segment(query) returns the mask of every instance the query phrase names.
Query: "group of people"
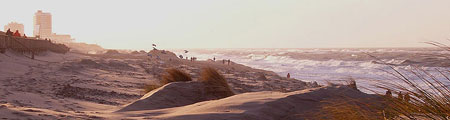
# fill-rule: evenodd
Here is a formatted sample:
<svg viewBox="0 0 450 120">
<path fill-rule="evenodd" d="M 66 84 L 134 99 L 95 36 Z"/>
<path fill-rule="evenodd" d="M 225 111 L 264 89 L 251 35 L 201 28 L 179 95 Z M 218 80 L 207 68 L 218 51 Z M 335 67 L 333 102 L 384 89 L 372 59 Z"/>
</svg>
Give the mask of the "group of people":
<svg viewBox="0 0 450 120">
<path fill-rule="evenodd" d="M 197 58 L 195 57 L 190 57 L 190 61 L 192 62 L 197 60 Z M 187 60 L 187 57 L 186 58 Z"/>
<path fill-rule="evenodd" d="M 179 58 L 182 59 L 188 60 L 189 59 L 191 62 L 197 60 L 197 58 L 195 57 L 191 57 L 189 58 L 190 57 L 185 57 L 181 55 L 179 55 Z"/>
<path fill-rule="evenodd" d="M 12 32 L 9 28 L 6 32 L 6 35 L 10 36 L 21 37 L 22 37 L 19 31 L 17 30 L 14 32 Z M 24 34 L 23 37 L 26 38 L 28 37 Z"/>
<path fill-rule="evenodd" d="M 230 65 L 231 61 L 230 59 L 226 60 L 227 59 L 223 59 L 222 62 L 224 64 L 227 62 L 228 65 Z"/>
<path fill-rule="evenodd" d="M 402 101 L 409 102 L 411 98 L 409 94 L 408 93 L 404 94 L 400 91 L 399 93 L 398 91 L 398 95 L 397 98 Z M 387 90 L 385 96 L 390 97 L 392 97 L 392 92 L 389 90 Z"/>
<path fill-rule="evenodd" d="M 19 37 L 28 38 L 25 33 L 24 35 L 23 33 L 23 37 L 21 34 L 17 29 L 15 32 L 13 32 L 9 29 L 8 29 L 5 34 L 9 36 Z M 49 39 L 45 38 L 46 41 L 51 42 L 52 42 L 51 39 Z M 39 38 L 39 36 L 36 36 L 36 38 Z"/>
</svg>

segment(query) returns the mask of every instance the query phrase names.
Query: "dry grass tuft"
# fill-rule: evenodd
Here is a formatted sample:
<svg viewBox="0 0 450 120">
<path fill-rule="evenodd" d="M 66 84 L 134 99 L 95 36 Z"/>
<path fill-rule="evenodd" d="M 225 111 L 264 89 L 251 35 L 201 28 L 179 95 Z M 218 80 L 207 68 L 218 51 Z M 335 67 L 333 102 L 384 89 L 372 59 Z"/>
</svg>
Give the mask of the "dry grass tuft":
<svg viewBox="0 0 450 120">
<path fill-rule="evenodd" d="M 440 74 L 433 74 L 430 72 L 434 70 L 426 70 L 421 67 L 414 67 L 406 71 L 410 76 L 398 70 L 391 66 L 392 70 L 391 75 L 397 79 L 403 81 L 400 83 L 382 83 L 376 87 L 378 87 L 397 94 L 397 98 L 390 95 L 386 95 L 385 98 L 387 103 L 387 107 L 384 111 L 386 115 L 384 116 L 388 119 L 439 119 L 446 120 L 450 119 L 450 71 L 447 69 L 441 69 L 435 68 L 434 71 Z M 445 44 L 431 41 L 426 43 L 433 45 L 446 51 L 450 51 L 450 47 Z M 448 55 L 444 54 L 435 54 L 431 56 L 440 57 L 444 57 L 448 59 Z"/>
<path fill-rule="evenodd" d="M 190 75 L 184 72 L 177 69 L 171 68 L 170 69 L 166 69 L 166 71 L 167 73 L 163 75 L 161 81 L 160 79 L 160 83 L 155 85 L 156 84 L 148 84 L 143 87 L 143 92 L 146 93 L 150 92 L 151 91 L 167 84 L 173 82 L 181 82 L 192 81 L 192 79 Z"/>
<path fill-rule="evenodd" d="M 203 69 L 199 80 L 203 83 L 205 84 L 205 90 L 207 93 L 208 94 L 213 95 L 218 98 L 223 98 L 228 97 L 234 95 L 234 94 L 230 88 L 226 80 L 218 71 L 213 68 L 209 67 Z"/>
<path fill-rule="evenodd" d="M 436 69 L 440 76 L 433 75 L 428 71 L 418 67 L 412 68 L 408 73 L 413 74 L 409 76 L 392 67 L 393 72 L 391 74 L 394 78 L 403 81 L 399 83 L 380 82 L 376 87 L 386 90 L 386 94 L 378 93 L 383 99 L 382 102 L 385 104 L 381 107 L 375 108 L 369 105 L 365 105 L 365 107 L 370 109 L 364 109 L 359 106 L 346 102 L 338 103 L 332 103 L 333 105 L 326 108 L 329 118 L 338 119 L 350 119 L 354 118 L 367 119 L 371 119 L 371 117 L 363 117 L 366 116 L 380 116 L 380 112 L 383 119 L 406 119 L 415 120 L 419 119 L 446 120 L 450 119 L 450 88 L 448 84 L 450 83 L 450 71 L 443 71 Z M 438 77 L 445 78 L 444 80 L 438 78 Z M 369 110 L 369 112 L 365 111 Z"/>
<path fill-rule="evenodd" d="M 436 71 L 440 73 L 440 77 L 447 79 L 443 81 L 438 79 L 438 76 L 432 74 L 427 71 L 417 67 L 410 70 L 409 72 L 413 74 L 413 77 L 407 76 L 399 71 L 394 69 L 395 74 L 392 74 L 398 79 L 402 80 L 403 84 L 389 83 L 384 83 L 377 86 L 378 87 L 387 90 L 392 91 L 392 94 L 397 94 L 397 96 L 393 96 L 387 95 L 384 97 L 387 104 L 387 106 L 384 111 L 386 115 L 384 116 L 388 119 L 441 119 L 445 120 L 450 119 L 450 89 L 447 84 L 450 83 L 450 79 L 449 77 L 450 71 L 443 71 L 436 69 Z"/>
<path fill-rule="evenodd" d="M 403 72 L 390 65 L 391 71 L 387 71 L 392 77 L 401 82 L 397 83 L 384 82 L 380 82 L 376 87 L 386 90 L 386 94 L 378 93 L 384 98 L 385 106 L 381 111 L 384 119 L 405 119 L 416 120 L 420 119 L 441 120 L 450 120 L 450 70 L 446 69 L 440 69 L 436 68 L 433 70 L 426 70 L 421 67 L 415 67 L 408 69 L 401 69 L 405 72 Z M 450 46 L 437 42 L 427 42 L 427 43 L 435 46 L 441 48 L 446 51 L 450 51 Z M 446 54 L 437 54 L 434 56 L 449 58 Z M 350 114 L 343 114 L 347 117 L 358 117 L 358 115 Z M 355 108 L 356 110 L 361 111 L 361 109 Z M 432 71 L 439 74 L 431 73 Z"/>
<path fill-rule="evenodd" d="M 181 82 L 192 81 L 192 79 L 190 75 L 182 71 L 172 68 L 166 70 L 167 73 L 169 73 L 162 76 L 161 84 L 165 85 L 166 84 L 173 82 Z"/>
</svg>

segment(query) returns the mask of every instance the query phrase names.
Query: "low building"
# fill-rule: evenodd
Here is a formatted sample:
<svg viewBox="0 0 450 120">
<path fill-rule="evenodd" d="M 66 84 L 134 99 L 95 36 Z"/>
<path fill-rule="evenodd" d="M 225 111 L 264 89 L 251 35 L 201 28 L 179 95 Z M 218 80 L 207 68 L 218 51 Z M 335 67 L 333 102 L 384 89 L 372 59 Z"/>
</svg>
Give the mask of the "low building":
<svg viewBox="0 0 450 120">
<path fill-rule="evenodd" d="M 73 38 L 72 40 L 71 35 L 57 34 L 54 33 L 48 38 L 55 42 L 62 43 L 73 42 Z"/>
<path fill-rule="evenodd" d="M 10 22 L 10 23 L 4 26 L 4 30 L 5 32 L 9 29 L 13 32 L 15 32 L 17 29 L 22 36 L 24 35 L 24 25 L 16 22 Z"/>
</svg>

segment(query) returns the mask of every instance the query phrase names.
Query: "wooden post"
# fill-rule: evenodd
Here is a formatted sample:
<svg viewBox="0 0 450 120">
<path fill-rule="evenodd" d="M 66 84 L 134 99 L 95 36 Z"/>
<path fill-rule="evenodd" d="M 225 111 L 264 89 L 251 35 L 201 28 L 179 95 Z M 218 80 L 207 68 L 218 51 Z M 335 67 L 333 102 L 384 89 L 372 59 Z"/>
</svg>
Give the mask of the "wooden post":
<svg viewBox="0 0 450 120">
<path fill-rule="evenodd" d="M 34 59 L 34 53 L 35 53 L 33 49 L 31 52 L 31 55 L 32 53 L 31 59 Z"/>
</svg>

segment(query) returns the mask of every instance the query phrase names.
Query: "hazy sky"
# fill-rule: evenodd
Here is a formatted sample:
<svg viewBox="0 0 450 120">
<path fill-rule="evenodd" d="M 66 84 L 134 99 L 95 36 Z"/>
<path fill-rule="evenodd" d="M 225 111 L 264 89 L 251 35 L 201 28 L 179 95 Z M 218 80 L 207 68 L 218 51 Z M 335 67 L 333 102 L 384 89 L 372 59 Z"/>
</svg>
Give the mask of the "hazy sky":
<svg viewBox="0 0 450 120">
<path fill-rule="evenodd" d="M 152 43 L 156 43 L 160 48 L 319 48 L 330 47 L 334 48 L 347 47 L 411 47 L 430 46 L 420 42 L 435 40 L 442 41 L 450 37 L 450 0 L 157 0 L 70 0 L 9 0 L 6 4 L 2 4 L 0 24 L 2 27 L 11 21 L 16 21 L 25 25 L 26 34 L 32 35 L 33 14 L 38 10 L 49 12 L 53 15 L 53 32 L 61 34 L 71 34 L 79 42 L 96 43 L 106 48 L 125 49 L 149 49 Z"/>
</svg>

